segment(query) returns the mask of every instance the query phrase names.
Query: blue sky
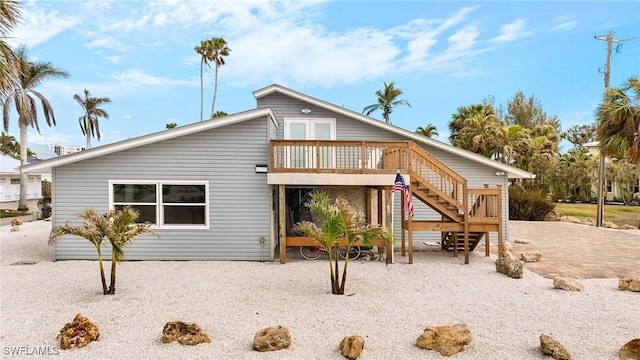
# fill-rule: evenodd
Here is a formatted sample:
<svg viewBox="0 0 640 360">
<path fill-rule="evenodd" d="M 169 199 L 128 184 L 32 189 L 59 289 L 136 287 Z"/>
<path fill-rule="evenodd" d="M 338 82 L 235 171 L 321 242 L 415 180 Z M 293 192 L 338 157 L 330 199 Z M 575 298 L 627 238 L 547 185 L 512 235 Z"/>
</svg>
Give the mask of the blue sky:
<svg viewBox="0 0 640 360">
<path fill-rule="evenodd" d="M 95 96 L 108 96 L 113 102 L 105 107 L 111 118 L 100 120 L 101 141 L 91 140 L 94 147 L 163 130 L 170 121 L 181 126 L 199 121 L 200 100 L 199 59 L 193 48 L 202 40 L 222 36 L 232 50 L 220 72 L 216 110 L 234 113 L 256 107 L 252 92 L 275 83 L 358 112 L 376 101 L 375 91 L 383 88 L 383 82 L 394 82 L 412 107 L 397 107 L 391 115 L 393 124 L 412 131 L 431 122 L 439 129 L 439 140 L 447 142 L 449 120 L 458 107 L 478 103 L 492 95 L 498 104 L 505 104 L 519 89 L 527 96 L 535 95 L 549 116 L 557 115 L 564 128 L 593 122 L 593 113 L 603 93 L 607 43 L 593 38 L 611 31 L 616 39 L 636 38 L 615 49 L 611 61 L 611 86 L 620 86 L 629 76 L 640 76 L 640 1 L 469 1 L 282 1 L 274 2 L 258 0 L 232 1 L 159 0 L 155 1 L 30 1 L 23 2 L 23 22 L 13 30 L 11 44 L 26 44 L 31 60 L 48 61 L 72 74 L 68 79 L 51 81 L 38 88 L 53 105 L 58 125 L 49 129 L 40 113 L 41 133 L 29 131 L 29 143 L 85 146 L 85 141 L 77 121 L 83 110 L 72 98 L 87 88 Z M 205 115 L 212 103 L 214 71 L 205 73 Z M 9 132 L 18 138 L 17 115 L 13 109 Z M 380 111 L 371 115 L 382 120 Z"/>
</svg>

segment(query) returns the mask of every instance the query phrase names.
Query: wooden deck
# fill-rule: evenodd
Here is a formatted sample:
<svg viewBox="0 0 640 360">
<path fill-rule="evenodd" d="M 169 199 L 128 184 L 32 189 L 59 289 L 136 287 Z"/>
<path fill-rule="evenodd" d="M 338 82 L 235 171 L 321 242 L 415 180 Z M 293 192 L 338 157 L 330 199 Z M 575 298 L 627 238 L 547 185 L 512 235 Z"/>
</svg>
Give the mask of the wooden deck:
<svg viewBox="0 0 640 360">
<path fill-rule="evenodd" d="M 452 239 L 454 257 L 458 252 L 458 233 L 462 234 L 462 240 L 465 262 L 469 263 L 470 235 L 481 234 L 488 240 L 488 233 L 494 231 L 498 233 L 499 254 L 503 254 L 502 241 L 502 186 L 495 188 L 469 189 L 466 180 L 419 146 L 412 142 L 325 141 L 271 140 L 270 145 L 269 173 L 282 175 L 274 185 L 278 185 L 279 232 L 281 262 L 286 262 L 286 247 L 314 245 L 311 239 L 287 237 L 285 225 L 285 186 L 293 183 L 282 181 L 289 175 L 297 180 L 301 174 L 309 175 L 299 184 L 322 184 L 333 185 L 333 177 L 367 175 L 369 185 L 378 185 L 378 211 L 386 221 L 382 226 L 390 228 L 390 201 L 393 183 L 388 178 L 399 172 L 403 174 L 408 190 L 412 196 L 442 215 L 441 221 L 413 219 L 401 211 L 401 251 L 404 256 L 406 235 L 411 245 L 414 231 L 440 231 L 443 239 Z M 409 263 L 412 263 L 412 246 L 408 246 Z M 369 183 L 378 175 L 388 175 Z M 322 182 L 310 182 L 315 177 Z M 366 203 L 372 204 L 369 198 Z"/>
</svg>

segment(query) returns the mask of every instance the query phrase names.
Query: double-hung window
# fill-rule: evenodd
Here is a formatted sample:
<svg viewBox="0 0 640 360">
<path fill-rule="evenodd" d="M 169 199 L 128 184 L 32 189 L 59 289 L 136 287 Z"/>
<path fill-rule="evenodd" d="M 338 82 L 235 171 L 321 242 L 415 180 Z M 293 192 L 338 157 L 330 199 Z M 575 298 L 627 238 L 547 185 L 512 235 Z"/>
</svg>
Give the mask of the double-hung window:
<svg viewBox="0 0 640 360">
<path fill-rule="evenodd" d="M 132 181 L 114 180 L 109 183 L 110 191 L 110 207 L 117 210 L 127 205 L 138 210 L 140 214 L 137 220 L 138 223 L 150 223 L 161 228 L 208 228 L 208 182 L 178 181 Z"/>
</svg>

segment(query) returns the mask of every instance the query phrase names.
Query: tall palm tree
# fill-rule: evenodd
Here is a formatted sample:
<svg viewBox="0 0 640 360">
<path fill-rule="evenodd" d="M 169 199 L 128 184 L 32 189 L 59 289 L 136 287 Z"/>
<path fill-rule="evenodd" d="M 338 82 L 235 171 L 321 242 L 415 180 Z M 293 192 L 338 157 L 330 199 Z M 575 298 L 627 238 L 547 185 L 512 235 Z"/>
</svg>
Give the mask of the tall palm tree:
<svg viewBox="0 0 640 360">
<path fill-rule="evenodd" d="M 40 99 L 46 122 L 50 126 L 55 124 L 55 118 L 53 108 L 47 99 L 35 89 L 45 81 L 50 79 L 65 78 L 70 75 L 65 71 L 57 68 L 49 62 L 30 62 L 27 58 L 26 47 L 22 46 L 15 51 L 13 63 L 19 74 L 11 81 L 15 85 L 3 101 L 3 115 L 4 129 L 8 132 L 9 122 L 9 112 L 12 102 L 16 107 L 19 118 L 21 152 L 20 157 L 22 166 L 27 164 L 27 150 L 28 146 L 27 135 L 27 126 L 35 127 L 39 134 L 40 132 L 37 115 L 36 98 Z M 24 211 L 28 210 L 26 199 L 26 190 L 27 178 L 26 173 L 21 171 L 20 180 L 20 197 L 18 211 Z"/>
<path fill-rule="evenodd" d="M 597 138 L 599 141 L 600 153 L 606 156 L 619 158 L 627 155 L 630 162 L 640 165 L 640 77 L 630 77 L 621 88 L 611 88 L 607 89 L 603 101 L 596 110 L 597 128 Z"/>
<path fill-rule="evenodd" d="M 430 138 L 434 136 L 438 136 L 439 134 L 435 125 L 429 123 L 424 127 L 419 127 L 417 128 L 416 133 L 418 133 L 422 135 Z"/>
<path fill-rule="evenodd" d="M 230 55 L 231 49 L 227 46 L 227 42 L 223 38 L 215 37 L 208 40 L 209 44 L 210 53 L 209 54 L 209 61 L 213 62 L 215 66 L 215 80 L 214 91 L 211 110 L 211 118 L 213 118 L 218 87 L 218 74 L 220 66 L 225 65 L 225 57 Z"/>
<path fill-rule="evenodd" d="M 84 115 L 79 118 L 79 124 L 82 131 L 86 138 L 86 149 L 91 149 L 91 136 L 96 137 L 99 142 L 101 135 L 99 129 L 99 118 L 109 119 L 109 115 L 106 110 L 98 107 L 102 105 L 111 103 L 111 99 L 107 97 L 96 97 L 90 96 L 89 89 L 84 89 L 84 100 L 80 95 L 76 94 L 73 97 L 82 107 L 84 111 Z"/>
<path fill-rule="evenodd" d="M 0 152 L 6 155 L 15 159 L 19 159 L 20 155 L 20 147 L 17 141 L 14 136 L 9 135 L 4 132 L 2 132 L 0 136 Z"/>
<path fill-rule="evenodd" d="M 14 65 L 13 56 L 13 52 L 8 44 L 4 40 L 12 29 L 18 22 L 21 16 L 19 6 L 20 6 L 20 2 L 16 0 L 1 0 L 0 3 L 0 98 L 7 96 L 10 90 L 14 88 L 12 82 L 17 76 L 17 70 Z"/>
<path fill-rule="evenodd" d="M 194 48 L 195 52 L 200 55 L 200 83 L 201 87 L 200 91 L 201 95 L 200 108 L 200 121 L 203 121 L 204 92 L 204 87 L 203 76 L 204 66 L 206 65 L 210 67 L 209 61 L 210 53 L 210 44 L 208 40 L 204 40 L 199 44 L 201 45 Z"/>
<path fill-rule="evenodd" d="M 402 105 L 412 107 L 408 101 L 398 99 L 399 96 L 403 94 L 403 90 L 395 88 L 395 82 L 388 83 L 384 82 L 384 90 L 377 90 L 375 94 L 378 96 L 378 103 L 367 106 L 363 109 L 363 113 L 368 116 L 376 110 L 381 110 L 383 113 L 383 117 L 387 123 L 391 124 L 389 117 L 395 106 Z"/>
</svg>

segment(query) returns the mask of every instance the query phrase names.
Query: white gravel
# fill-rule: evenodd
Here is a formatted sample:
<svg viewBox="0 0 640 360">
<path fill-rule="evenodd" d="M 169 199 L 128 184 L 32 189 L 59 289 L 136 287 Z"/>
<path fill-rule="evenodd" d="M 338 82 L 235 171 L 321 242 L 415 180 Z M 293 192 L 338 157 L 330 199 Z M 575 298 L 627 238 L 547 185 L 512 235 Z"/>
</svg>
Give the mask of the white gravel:
<svg viewBox="0 0 640 360">
<path fill-rule="evenodd" d="M 340 340 L 347 335 L 356 334 L 365 337 L 365 348 L 360 359 L 441 359 L 440 353 L 417 348 L 414 343 L 426 326 L 466 323 L 472 332 L 473 342 L 451 359 L 548 359 L 539 351 L 539 335 L 545 333 L 563 343 L 576 359 L 618 359 L 618 351 L 623 344 L 640 336 L 640 294 L 617 290 L 617 279 L 583 279 L 584 292 L 569 292 L 553 289 L 552 281 L 525 270 L 524 279 L 511 279 L 495 271 L 494 258 L 485 258 L 482 253 L 472 254 L 470 265 L 463 265 L 463 257 L 453 258 L 449 253 L 438 251 L 415 252 L 412 266 L 396 252 L 396 264 L 387 266 L 379 261 L 350 263 L 345 296 L 330 295 L 327 260 L 306 261 L 296 258 L 283 265 L 278 262 L 214 262 L 140 261 L 119 263 L 116 296 L 102 296 L 97 261 L 52 261 L 46 241 L 51 225 L 47 221 L 23 223 L 20 232 L 9 232 L 10 226 L 0 228 L 0 295 L 1 301 L 0 356 L 10 358 L 9 352 L 19 347 L 47 349 L 57 352 L 60 359 L 150 359 L 173 358 L 228 359 L 344 359 L 337 350 Z M 100 327 L 101 339 L 84 348 L 65 351 L 57 350 L 56 334 L 78 313 L 82 313 Z M 160 343 L 164 323 L 174 320 L 197 322 L 210 336 L 213 342 L 192 347 Z M 278 325 L 288 326 L 293 339 L 290 349 L 260 354 L 252 350 L 253 336 L 259 329 Z M 10 265 L 20 261 L 37 261 L 35 265 Z"/>
</svg>

